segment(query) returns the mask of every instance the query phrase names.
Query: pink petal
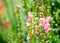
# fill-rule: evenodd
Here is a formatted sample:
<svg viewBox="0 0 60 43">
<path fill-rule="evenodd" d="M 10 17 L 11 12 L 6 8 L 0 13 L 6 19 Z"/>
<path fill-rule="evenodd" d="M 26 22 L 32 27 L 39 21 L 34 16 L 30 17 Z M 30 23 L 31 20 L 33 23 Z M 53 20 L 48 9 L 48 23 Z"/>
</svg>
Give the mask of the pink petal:
<svg viewBox="0 0 60 43">
<path fill-rule="evenodd" d="M 44 26 L 45 33 L 46 31 L 47 33 L 50 29 L 50 24 L 48 23 L 47 22 Z"/>
<path fill-rule="evenodd" d="M 44 26 L 45 24 L 45 18 L 40 18 L 39 21 L 41 26 Z"/>
<path fill-rule="evenodd" d="M 28 12 L 28 17 L 33 17 L 33 16 L 32 12 Z"/>
<path fill-rule="evenodd" d="M 52 17 L 50 16 L 46 18 L 46 22 L 50 22 L 52 19 Z"/>
</svg>

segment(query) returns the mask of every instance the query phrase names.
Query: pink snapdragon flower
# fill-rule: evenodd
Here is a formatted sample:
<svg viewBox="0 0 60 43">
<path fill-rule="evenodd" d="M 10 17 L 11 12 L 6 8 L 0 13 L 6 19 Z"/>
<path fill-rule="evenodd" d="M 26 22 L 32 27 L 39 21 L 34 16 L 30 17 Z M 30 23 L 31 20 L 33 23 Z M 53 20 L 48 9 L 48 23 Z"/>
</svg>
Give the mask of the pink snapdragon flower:
<svg viewBox="0 0 60 43">
<path fill-rule="evenodd" d="M 52 19 L 52 17 L 50 16 L 48 17 L 46 17 L 46 22 L 50 22 Z"/>
<path fill-rule="evenodd" d="M 32 28 L 32 33 L 33 35 L 34 31 Z"/>
<path fill-rule="evenodd" d="M 47 34 L 50 29 L 50 24 L 48 23 L 47 22 L 44 26 L 44 30 Z"/>
<path fill-rule="evenodd" d="M 27 27 L 30 26 L 30 25 L 31 19 L 33 23 L 35 21 L 31 18 L 33 18 L 33 13 L 32 12 L 28 12 L 28 18 L 26 24 Z"/>
<path fill-rule="evenodd" d="M 45 18 L 40 18 L 39 21 L 39 26 L 44 28 L 44 29 L 47 34 L 50 29 L 50 24 L 49 23 L 52 19 L 52 17 L 50 16 Z"/>
<path fill-rule="evenodd" d="M 33 16 L 32 12 L 28 12 L 28 21 L 30 21 Z"/>
<path fill-rule="evenodd" d="M 40 33 L 37 31 L 35 31 L 35 34 L 38 35 Z"/>
<path fill-rule="evenodd" d="M 39 23 L 40 27 L 43 27 L 45 24 L 45 18 L 40 18 L 39 21 L 40 25 Z"/>
</svg>

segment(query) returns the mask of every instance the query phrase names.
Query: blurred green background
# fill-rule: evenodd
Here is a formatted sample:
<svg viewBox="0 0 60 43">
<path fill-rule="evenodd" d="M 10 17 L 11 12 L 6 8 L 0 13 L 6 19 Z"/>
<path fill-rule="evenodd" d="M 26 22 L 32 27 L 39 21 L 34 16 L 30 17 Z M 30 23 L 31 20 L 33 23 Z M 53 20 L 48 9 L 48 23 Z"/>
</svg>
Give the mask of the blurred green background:
<svg viewBox="0 0 60 43">
<path fill-rule="evenodd" d="M 3 29 L 2 28 L 0 25 L 0 43 L 7 43 L 8 42 L 9 43 L 7 37 L 8 39 L 8 35 L 11 35 L 12 37 L 12 43 L 16 43 L 14 42 L 18 39 L 15 39 L 18 37 L 16 36 L 18 32 L 17 25 L 17 21 L 20 21 L 21 22 L 21 26 L 20 26 L 22 30 L 23 28 L 23 33 L 25 34 L 24 38 L 27 38 L 25 37 L 27 33 L 26 32 L 26 23 L 25 25 L 27 17 L 27 12 L 30 11 L 35 13 L 36 8 L 35 10 L 35 8 L 38 2 L 36 2 L 40 0 L 3 0 L 4 1 L 4 7 L 2 17 L 3 15 L 2 20 L 3 23 L 5 19 L 8 18 L 9 18 L 10 22 L 9 27 L 7 30 Z M 50 33 L 52 37 L 53 38 L 49 39 L 54 41 L 52 43 L 60 43 L 60 40 L 58 36 L 60 36 L 60 0 L 46 0 L 46 3 L 44 4 L 48 4 L 46 5 L 52 7 L 50 8 L 50 12 L 47 14 L 50 15 L 53 17 L 53 21 L 51 22 L 51 26 L 53 33 L 52 32 Z M 14 9 L 15 9 L 17 5 L 22 5 L 24 7 L 22 11 L 21 9 L 18 13 L 14 13 Z M 21 20 L 18 20 L 16 19 L 18 14 L 19 14 Z M 34 8 L 31 3 L 35 3 Z M 49 10 L 48 7 L 47 10 Z M 26 41 L 26 39 L 23 40 Z M 0 1 L 3 1 L 1 0 Z M 54 29 L 55 29 L 55 30 L 54 31 Z M 57 42 L 55 42 L 55 41 L 56 41 Z"/>
</svg>

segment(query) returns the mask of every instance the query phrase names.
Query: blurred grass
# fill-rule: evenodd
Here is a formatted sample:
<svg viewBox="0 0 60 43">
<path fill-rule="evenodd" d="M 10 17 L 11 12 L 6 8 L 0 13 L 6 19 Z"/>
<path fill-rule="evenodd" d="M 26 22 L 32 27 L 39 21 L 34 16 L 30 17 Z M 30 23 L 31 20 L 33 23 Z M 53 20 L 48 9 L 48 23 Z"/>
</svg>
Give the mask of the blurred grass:
<svg viewBox="0 0 60 43">
<path fill-rule="evenodd" d="M 2 17 L 3 21 L 3 23 L 5 19 L 8 18 L 9 18 L 10 22 L 9 28 L 7 30 L 3 30 L 2 34 L 4 35 L 2 35 L 4 40 L 6 40 L 8 36 L 8 34 L 11 34 L 12 36 L 12 41 L 15 41 L 16 40 L 17 30 L 17 25 L 16 21 L 17 23 L 16 19 L 16 15 L 17 15 L 19 14 L 15 14 L 14 11 L 15 7 L 18 5 L 22 4 L 23 3 L 22 0 L 18 1 L 20 0 L 5 0 L 5 3 L 3 13 L 3 19 Z M 21 27 L 24 31 L 25 33 L 26 26 L 25 25 L 26 19 L 26 15 L 24 11 L 23 10 L 19 12 L 20 14 L 22 26 Z"/>
</svg>

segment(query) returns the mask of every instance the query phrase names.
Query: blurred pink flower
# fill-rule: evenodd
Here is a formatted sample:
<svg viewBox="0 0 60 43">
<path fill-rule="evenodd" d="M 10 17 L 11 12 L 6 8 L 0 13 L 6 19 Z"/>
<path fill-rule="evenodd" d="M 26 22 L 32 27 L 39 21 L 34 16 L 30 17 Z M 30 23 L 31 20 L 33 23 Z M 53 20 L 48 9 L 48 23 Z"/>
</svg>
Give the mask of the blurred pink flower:
<svg viewBox="0 0 60 43">
<path fill-rule="evenodd" d="M 4 5 L 3 6 L 3 2 L 0 2 L 0 11 L 1 11 Z"/>
<path fill-rule="evenodd" d="M 45 24 L 45 18 L 40 18 L 39 20 L 39 24 L 42 28 Z"/>
<path fill-rule="evenodd" d="M 32 29 L 32 35 L 34 33 L 34 29 Z"/>
<path fill-rule="evenodd" d="M 3 28 L 6 28 L 4 29 L 8 28 L 9 24 L 9 19 L 6 19 L 4 23 L 3 24 Z"/>
<path fill-rule="evenodd" d="M 33 16 L 32 12 L 28 12 L 28 21 L 30 21 Z"/>
<path fill-rule="evenodd" d="M 34 17 L 33 16 L 32 12 L 28 12 L 28 16 L 30 17 Z"/>
<path fill-rule="evenodd" d="M 48 17 L 46 17 L 46 22 L 50 22 L 52 19 L 52 17 L 50 16 Z"/>
<path fill-rule="evenodd" d="M 49 23 L 52 19 L 52 17 L 51 16 L 44 18 L 40 18 L 39 21 L 39 26 L 44 28 L 45 32 L 47 33 L 50 29 L 50 24 Z"/>
<path fill-rule="evenodd" d="M 38 35 L 40 33 L 37 31 L 35 31 L 35 34 Z"/>
<path fill-rule="evenodd" d="M 50 29 L 50 24 L 48 23 L 47 22 L 44 26 L 44 30 L 47 34 Z"/>
<path fill-rule="evenodd" d="M 2 2 L 0 2 L 0 20 L 2 17 L 2 12 L 4 5 L 4 3 Z"/>
</svg>

